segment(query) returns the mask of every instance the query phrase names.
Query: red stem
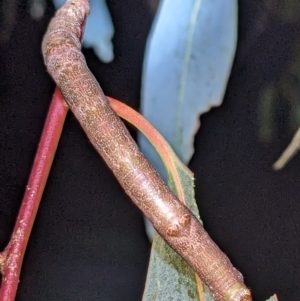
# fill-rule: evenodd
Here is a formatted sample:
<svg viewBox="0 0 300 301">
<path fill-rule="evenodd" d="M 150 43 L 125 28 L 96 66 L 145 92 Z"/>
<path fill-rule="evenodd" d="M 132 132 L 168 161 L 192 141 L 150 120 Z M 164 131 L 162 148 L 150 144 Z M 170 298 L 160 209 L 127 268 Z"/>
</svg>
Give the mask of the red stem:
<svg viewBox="0 0 300 301">
<path fill-rule="evenodd" d="M 7 246 L 0 254 L 0 274 L 2 274 L 2 281 L 0 284 L 0 301 L 13 301 L 16 295 L 22 264 L 28 241 L 41 199 L 49 174 L 63 127 L 66 116 L 69 108 L 58 88 L 56 88 L 52 98 L 38 148 L 32 168 L 26 189 L 11 238 Z M 85 20 L 82 25 L 82 35 L 85 28 Z M 88 4 L 90 0 L 85 0 Z M 81 35 L 80 40 L 83 39 Z"/>
<path fill-rule="evenodd" d="M 4 251 L 0 253 L 0 265 L 2 276 L 2 282 L 0 290 L 0 301 L 13 301 L 15 298 L 23 259 L 24 255 L 35 218 L 51 167 L 60 137 L 68 109 L 68 107 L 63 98 L 58 88 L 56 88 L 50 106 L 38 148 L 33 165 L 21 206 L 13 232 L 10 241 Z"/>
</svg>

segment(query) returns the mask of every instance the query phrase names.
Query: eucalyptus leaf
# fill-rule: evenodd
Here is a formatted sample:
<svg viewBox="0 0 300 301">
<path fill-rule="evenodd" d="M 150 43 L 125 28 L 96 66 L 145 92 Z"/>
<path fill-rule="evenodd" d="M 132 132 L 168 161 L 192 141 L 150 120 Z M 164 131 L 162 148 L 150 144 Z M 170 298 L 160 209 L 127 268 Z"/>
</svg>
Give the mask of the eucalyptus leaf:
<svg viewBox="0 0 300 301">
<path fill-rule="evenodd" d="M 189 0 L 183 1 L 161 0 L 147 44 L 142 77 L 141 106 L 141 112 L 162 134 L 170 144 L 182 161 L 187 165 L 194 151 L 193 146 L 194 136 L 199 127 L 199 115 L 208 111 L 211 107 L 221 105 L 235 53 L 237 36 L 237 0 Z M 162 165 L 151 145 L 143 136 L 139 134 L 138 141 L 143 152 L 154 165 L 160 173 L 164 174 Z"/>
<path fill-rule="evenodd" d="M 265 301 L 278 301 L 278 299 L 276 295 L 274 295 L 269 299 Z"/>
<path fill-rule="evenodd" d="M 214 301 L 209 289 L 203 284 L 196 274 L 185 261 L 172 249 L 168 245 L 157 233 L 153 241 L 148 272 L 144 294 L 143 301 L 161 300 L 204 301 Z M 180 161 L 176 155 L 170 154 L 177 172 L 173 173 L 173 168 L 166 167 L 167 170 L 168 184 L 172 191 L 179 196 L 179 189 L 183 191 L 183 199 L 181 199 L 200 220 L 200 218 L 194 195 L 194 181 L 193 174 Z M 180 185 L 177 184 L 179 179 Z"/>
</svg>

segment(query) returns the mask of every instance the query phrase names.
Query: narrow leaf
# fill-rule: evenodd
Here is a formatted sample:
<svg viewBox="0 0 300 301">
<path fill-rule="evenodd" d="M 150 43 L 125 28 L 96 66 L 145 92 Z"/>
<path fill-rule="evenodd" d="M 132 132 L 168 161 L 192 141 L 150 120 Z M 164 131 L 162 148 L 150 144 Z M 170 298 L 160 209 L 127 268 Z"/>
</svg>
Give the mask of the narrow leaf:
<svg viewBox="0 0 300 301">
<path fill-rule="evenodd" d="M 156 235 L 153 242 L 145 290 L 143 299 L 144 301 L 163 300 L 175 300 L 190 301 L 194 300 L 205 301 L 214 301 L 209 289 L 204 285 L 196 274 L 185 261 L 172 249 L 167 244 L 159 235 Z M 194 197 L 194 180 L 192 172 L 180 161 L 172 149 L 159 132 L 155 130 L 151 124 L 138 113 L 124 104 L 108 97 L 111 106 L 118 115 L 131 123 L 143 133 L 155 147 L 161 157 L 167 171 L 168 184 L 171 189 L 178 197 L 195 215 L 200 220 L 199 212 Z"/>
<path fill-rule="evenodd" d="M 143 71 L 141 101 L 141 112 L 157 129 L 166 139 L 182 161 L 187 164 L 193 153 L 193 138 L 199 127 L 199 115 L 207 112 L 210 108 L 221 104 L 229 76 L 236 47 L 237 31 L 237 0 L 189 0 L 183 1 L 163 0 L 160 4 L 147 45 Z M 164 172 L 157 155 L 147 140 L 140 134 L 138 140 L 142 151 L 163 177 Z"/>
<path fill-rule="evenodd" d="M 300 146 L 300 127 L 296 132 L 291 142 L 290 143 L 279 158 L 274 164 L 273 167 L 275 170 L 279 170 L 283 168 L 293 156 L 295 156 L 299 150 Z"/>
<path fill-rule="evenodd" d="M 274 295 L 269 299 L 265 301 L 278 301 L 277 295 L 275 295 L 277 294 Z"/>
</svg>

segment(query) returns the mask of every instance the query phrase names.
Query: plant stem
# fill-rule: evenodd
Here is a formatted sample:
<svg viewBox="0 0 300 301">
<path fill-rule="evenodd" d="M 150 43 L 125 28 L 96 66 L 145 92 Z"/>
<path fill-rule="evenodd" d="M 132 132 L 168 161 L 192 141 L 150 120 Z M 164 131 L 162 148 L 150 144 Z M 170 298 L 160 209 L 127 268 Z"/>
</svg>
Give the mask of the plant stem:
<svg viewBox="0 0 300 301">
<path fill-rule="evenodd" d="M 149 141 L 155 148 L 164 164 L 166 168 L 173 171 L 174 182 L 179 200 L 186 205 L 186 198 L 184 192 L 180 183 L 180 177 L 178 173 L 177 169 L 174 163 L 175 156 L 179 162 L 180 160 L 175 153 L 168 143 L 164 138 L 153 126 L 147 119 L 139 113 L 125 104 L 121 102 L 116 99 L 107 96 L 110 105 L 117 115 L 123 119 L 129 122 L 137 128 Z M 186 167 L 187 171 L 189 169 Z"/>
<path fill-rule="evenodd" d="M 69 0 L 56 14 L 55 18 L 51 21 L 43 41 L 42 50 L 47 69 L 61 91 L 70 108 L 80 123 L 91 142 L 110 168 L 127 194 L 151 221 L 158 232 L 176 252 L 180 254 L 191 266 L 212 291 L 216 301 L 248 301 L 252 300 L 250 292 L 243 283 L 243 277 L 232 265 L 227 257 L 212 240 L 197 219 L 186 206 L 181 203 L 165 184 L 153 167 L 140 151 L 123 123 L 110 106 L 101 88 L 87 67 L 84 57 L 80 50 L 81 46 L 82 25 L 89 13 L 89 4 L 83 0 Z"/>
<path fill-rule="evenodd" d="M 22 263 L 29 238 L 32 228 L 46 183 L 54 157 L 61 134 L 68 108 L 59 90 L 56 89 L 53 96 L 41 137 L 28 182 L 16 222 L 10 241 L 4 251 L 0 253 L 0 265 L 2 276 L 2 281 L 0 291 L 0 301 L 13 301 L 15 298 L 19 280 Z"/>
</svg>

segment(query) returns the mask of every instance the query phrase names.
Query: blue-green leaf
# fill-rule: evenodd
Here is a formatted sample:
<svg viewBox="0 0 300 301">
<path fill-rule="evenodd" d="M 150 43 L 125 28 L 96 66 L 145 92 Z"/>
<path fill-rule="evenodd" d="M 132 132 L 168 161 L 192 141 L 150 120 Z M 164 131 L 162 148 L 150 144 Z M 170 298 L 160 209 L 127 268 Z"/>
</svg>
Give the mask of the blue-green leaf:
<svg viewBox="0 0 300 301">
<path fill-rule="evenodd" d="M 274 295 L 269 299 L 265 301 L 278 301 L 278 299 L 276 295 Z"/>
<path fill-rule="evenodd" d="M 188 264 L 171 248 L 167 244 L 157 233 L 153 241 L 147 277 L 143 299 L 143 301 L 164 300 L 199 301 L 214 301 L 209 289 L 204 284 Z M 179 196 L 181 201 L 200 219 L 198 210 L 194 196 L 194 181 L 193 174 L 182 163 L 175 154 L 171 150 L 170 155 L 170 160 L 172 160 L 174 168 L 166 167 L 167 172 L 168 184 L 172 191 Z"/>
<path fill-rule="evenodd" d="M 194 136 L 199 127 L 199 115 L 207 112 L 210 108 L 221 104 L 231 69 L 236 47 L 237 33 L 237 0 L 189 0 L 183 1 L 163 0 L 160 4 L 151 32 L 148 39 L 143 69 L 141 100 L 141 113 L 162 133 L 181 160 L 187 165 L 193 153 L 193 146 Z M 156 163 L 158 159 L 153 149 L 141 134 L 138 138 L 141 149 L 155 166 L 162 172 L 162 166 Z"/>
</svg>

